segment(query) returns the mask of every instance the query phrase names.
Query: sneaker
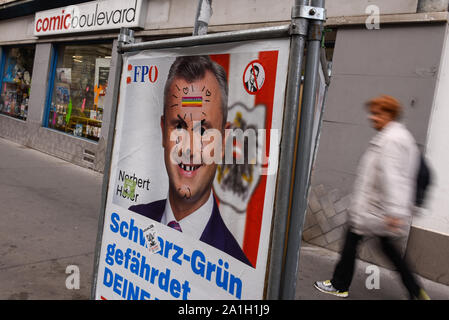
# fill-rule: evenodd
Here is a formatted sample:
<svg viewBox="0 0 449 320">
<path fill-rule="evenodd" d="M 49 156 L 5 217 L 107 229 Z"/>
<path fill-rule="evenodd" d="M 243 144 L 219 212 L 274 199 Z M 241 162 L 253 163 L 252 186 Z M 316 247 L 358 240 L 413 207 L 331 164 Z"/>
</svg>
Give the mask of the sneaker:
<svg viewBox="0 0 449 320">
<path fill-rule="evenodd" d="M 427 293 L 421 288 L 419 292 L 419 295 L 416 297 L 414 298 L 417 300 L 431 300 Z"/>
<path fill-rule="evenodd" d="M 341 291 L 334 288 L 330 280 L 326 280 L 324 281 L 318 281 L 314 283 L 314 287 L 318 290 L 324 293 L 331 294 L 340 297 L 344 297 L 342 298 L 348 297 L 348 291 Z"/>
</svg>

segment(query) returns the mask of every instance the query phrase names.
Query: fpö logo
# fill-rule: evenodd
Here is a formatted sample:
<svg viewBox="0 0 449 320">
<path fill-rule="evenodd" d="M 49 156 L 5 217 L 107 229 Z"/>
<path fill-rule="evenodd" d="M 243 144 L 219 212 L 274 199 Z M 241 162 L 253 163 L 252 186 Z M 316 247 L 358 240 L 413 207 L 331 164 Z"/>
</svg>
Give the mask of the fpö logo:
<svg viewBox="0 0 449 320">
<path fill-rule="evenodd" d="M 136 65 L 128 64 L 127 68 L 128 74 L 126 80 L 127 84 L 136 83 L 155 83 L 158 78 L 158 69 L 156 65 Z"/>
<path fill-rule="evenodd" d="M 116 29 L 122 27 L 139 27 L 141 23 L 142 0 L 106 0 L 104 1 L 95 1 L 47 11 L 37 12 L 35 16 L 34 35 L 46 35 L 62 33 L 79 32 L 112 29 Z"/>
</svg>

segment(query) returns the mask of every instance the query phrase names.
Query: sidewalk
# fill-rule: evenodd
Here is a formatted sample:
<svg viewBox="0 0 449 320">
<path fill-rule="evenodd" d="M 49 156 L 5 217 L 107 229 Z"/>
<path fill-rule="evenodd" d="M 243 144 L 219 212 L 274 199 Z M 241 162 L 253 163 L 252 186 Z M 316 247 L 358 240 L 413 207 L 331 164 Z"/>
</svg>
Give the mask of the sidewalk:
<svg viewBox="0 0 449 320">
<path fill-rule="evenodd" d="M 99 216 L 102 179 L 102 174 L 92 171 L 0 138 L 0 299 L 89 299 L 93 268 L 93 261 Z M 342 299 L 320 293 L 313 288 L 313 281 L 329 279 L 339 254 L 303 243 L 301 251 L 298 281 L 296 295 L 296 299 Z M 348 299 L 407 299 L 406 293 L 396 273 L 379 267 L 381 277 L 379 290 L 369 290 L 365 288 L 366 270 L 367 263 L 358 261 L 355 276 Z M 449 299 L 449 287 L 425 279 L 421 279 L 423 285 L 433 299 Z M 65 272 L 68 265 L 77 265 L 80 271 L 80 290 L 68 290 L 64 284 L 68 276 Z"/>
<path fill-rule="evenodd" d="M 331 278 L 335 266 L 338 260 L 340 255 L 335 252 L 303 242 L 301 248 L 298 278 L 295 298 L 302 300 L 405 300 L 409 298 L 406 290 L 401 281 L 399 273 L 382 267 L 378 267 L 380 276 L 379 289 L 373 289 L 369 290 L 365 285 L 366 280 L 372 273 L 368 267 L 373 265 L 360 260 L 356 260 L 356 267 L 348 298 L 341 298 L 326 294 L 320 292 L 313 287 L 313 283 L 318 280 L 326 280 Z M 419 282 L 433 300 L 449 300 L 449 287 L 429 280 L 421 277 L 417 276 Z"/>
<path fill-rule="evenodd" d="M 93 267 L 93 256 L 95 249 L 100 203 L 102 175 L 91 170 L 82 168 L 59 159 L 0 138 L 0 299 L 90 299 L 90 286 Z M 68 275 L 65 272 L 68 265 L 78 265 L 80 272 L 80 290 L 68 290 L 64 284 Z"/>
</svg>

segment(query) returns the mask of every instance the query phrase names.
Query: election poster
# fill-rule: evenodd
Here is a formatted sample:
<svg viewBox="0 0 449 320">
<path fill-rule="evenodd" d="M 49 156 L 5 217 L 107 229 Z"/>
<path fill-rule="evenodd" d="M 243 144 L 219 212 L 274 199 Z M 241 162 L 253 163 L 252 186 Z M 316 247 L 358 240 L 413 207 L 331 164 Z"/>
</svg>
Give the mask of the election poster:
<svg viewBox="0 0 449 320">
<path fill-rule="evenodd" d="M 289 52 L 289 38 L 196 46 L 186 48 L 158 49 L 124 54 L 110 171 L 95 291 L 95 298 L 107 300 L 218 299 L 262 299 L 264 295 L 277 176 Z"/>
</svg>

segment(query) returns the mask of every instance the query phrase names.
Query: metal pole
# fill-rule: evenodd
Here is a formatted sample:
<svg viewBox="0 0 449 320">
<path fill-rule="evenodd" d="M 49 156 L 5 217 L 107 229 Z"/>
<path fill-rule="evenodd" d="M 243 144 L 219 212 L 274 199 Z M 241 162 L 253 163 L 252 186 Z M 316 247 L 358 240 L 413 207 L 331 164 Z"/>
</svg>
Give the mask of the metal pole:
<svg viewBox="0 0 449 320">
<path fill-rule="evenodd" d="M 111 67 L 114 67 L 114 84 L 110 87 L 115 89 L 112 93 L 112 101 L 110 107 L 110 119 L 107 138 L 107 145 L 105 155 L 105 164 L 103 177 L 100 215 L 98 224 L 98 228 L 94 261 L 94 268 L 91 292 L 91 299 L 95 299 L 95 295 L 97 283 L 98 269 L 100 258 L 101 246 L 103 233 L 106 204 L 110 173 L 111 162 L 115 132 L 116 117 L 120 87 L 120 82 L 123 60 L 121 52 L 121 45 L 134 42 L 133 31 L 126 28 L 121 28 L 117 43 L 117 51 L 113 54 L 113 58 L 111 63 Z"/>
<path fill-rule="evenodd" d="M 323 20 L 314 20 L 309 22 L 307 54 L 307 61 L 305 73 L 305 78 L 300 120 L 299 137 L 297 149 L 300 155 L 296 159 L 294 184 L 293 185 L 293 196 L 286 251 L 285 266 L 282 279 L 281 290 L 281 299 L 294 299 L 296 287 L 302 231 L 303 224 L 307 206 L 307 199 L 309 187 L 309 175 L 311 154 L 313 126 L 314 108 L 316 101 L 316 97 L 318 74 L 318 69 L 320 62 L 320 43 L 323 26 Z M 324 8 L 324 0 L 312 0 L 310 5 L 320 8 Z"/>
<path fill-rule="evenodd" d="M 132 44 L 125 44 L 121 47 L 121 51 L 124 52 L 138 51 L 158 48 L 189 47 L 197 45 L 202 45 L 220 43 L 226 43 L 236 41 L 241 41 L 276 38 L 289 36 L 290 25 L 260 28 L 245 30 L 225 32 L 210 34 L 167 39 L 136 43 Z"/>
<path fill-rule="evenodd" d="M 212 0 L 199 0 L 198 3 L 197 11 L 195 19 L 194 29 L 193 34 L 194 36 L 207 34 L 209 21 L 212 14 Z"/>
<path fill-rule="evenodd" d="M 304 18 L 299 18 L 297 7 L 308 4 L 308 0 L 295 0 L 295 6 L 292 10 L 291 41 L 286 97 L 282 134 L 282 139 L 280 147 L 280 157 L 277 188 L 275 197 L 273 229 L 271 243 L 271 250 L 269 268 L 269 273 L 267 291 L 267 299 L 273 300 L 280 298 L 282 273 L 288 216 L 291 192 L 292 176 L 293 171 L 292 168 L 295 156 L 293 147 L 295 143 L 300 100 L 301 76 L 304 60 L 304 55 L 305 39 L 307 35 L 308 20 Z"/>
</svg>

